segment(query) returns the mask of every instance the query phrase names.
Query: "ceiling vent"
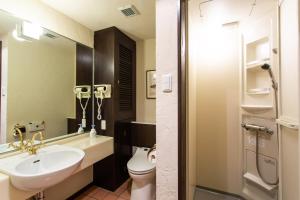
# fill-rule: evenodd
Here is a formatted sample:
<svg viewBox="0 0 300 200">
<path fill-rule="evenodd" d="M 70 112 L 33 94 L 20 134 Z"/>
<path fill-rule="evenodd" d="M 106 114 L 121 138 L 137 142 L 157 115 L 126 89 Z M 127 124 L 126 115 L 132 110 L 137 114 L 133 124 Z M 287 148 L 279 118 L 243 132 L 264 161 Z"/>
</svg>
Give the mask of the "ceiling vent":
<svg viewBox="0 0 300 200">
<path fill-rule="evenodd" d="M 54 35 L 49 33 L 45 33 L 44 36 L 45 36 L 52 39 L 56 39 L 58 37 Z"/>
<path fill-rule="evenodd" d="M 124 16 L 129 17 L 135 16 L 139 14 L 138 10 L 134 7 L 136 6 L 129 4 L 131 5 L 127 5 L 119 8 L 119 9 L 122 13 Z"/>
</svg>

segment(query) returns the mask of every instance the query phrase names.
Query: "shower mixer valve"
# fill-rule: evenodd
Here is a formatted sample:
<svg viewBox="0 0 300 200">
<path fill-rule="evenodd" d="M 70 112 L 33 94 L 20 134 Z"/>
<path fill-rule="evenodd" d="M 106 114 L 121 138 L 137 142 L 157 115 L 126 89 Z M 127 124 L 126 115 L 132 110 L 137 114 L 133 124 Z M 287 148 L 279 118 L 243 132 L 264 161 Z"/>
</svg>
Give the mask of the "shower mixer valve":
<svg viewBox="0 0 300 200">
<path fill-rule="evenodd" d="M 248 131 L 257 131 L 266 133 L 270 135 L 273 135 L 274 131 L 273 130 L 268 128 L 264 126 L 262 126 L 251 124 L 247 124 L 243 123 L 241 124 L 242 128 L 243 128 Z"/>
</svg>

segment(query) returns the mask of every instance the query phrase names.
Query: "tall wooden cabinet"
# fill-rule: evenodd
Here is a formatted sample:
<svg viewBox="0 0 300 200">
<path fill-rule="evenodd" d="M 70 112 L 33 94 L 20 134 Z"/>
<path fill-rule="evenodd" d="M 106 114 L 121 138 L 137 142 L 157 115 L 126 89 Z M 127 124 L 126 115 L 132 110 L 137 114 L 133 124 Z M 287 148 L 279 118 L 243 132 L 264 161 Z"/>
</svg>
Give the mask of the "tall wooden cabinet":
<svg viewBox="0 0 300 200">
<path fill-rule="evenodd" d="M 112 99 L 105 99 L 103 103 L 103 116 L 107 123 L 107 130 L 103 132 L 100 129 L 100 122 L 96 120 L 98 131 L 105 135 L 114 136 L 114 125 L 117 120 L 134 120 L 136 116 L 136 95 L 135 90 L 136 56 L 136 45 L 135 41 L 131 39 L 115 27 L 105 29 L 95 32 L 94 40 L 95 50 L 95 70 L 94 81 L 95 85 L 100 84 L 112 84 Z M 97 109 L 94 110 L 97 117 Z"/>
<path fill-rule="evenodd" d="M 134 121 L 136 117 L 136 42 L 130 38 L 115 27 L 105 29 L 95 32 L 94 38 L 95 58 L 94 84 L 111 84 L 112 88 L 112 98 L 103 100 L 102 113 L 103 119 L 106 119 L 106 130 L 101 130 L 101 122 L 95 118 L 96 130 L 100 134 L 114 137 L 114 155 L 107 158 L 94 165 L 94 183 L 109 190 L 114 190 L 128 178 L 126 163 L 131 156 L 131 150 L 130 137 L 128 128 L 122 126 L 122 122 L 129 121 Z M 95 100 L 95 114 L 97 117 L 97 104 Z"/>
</svg>

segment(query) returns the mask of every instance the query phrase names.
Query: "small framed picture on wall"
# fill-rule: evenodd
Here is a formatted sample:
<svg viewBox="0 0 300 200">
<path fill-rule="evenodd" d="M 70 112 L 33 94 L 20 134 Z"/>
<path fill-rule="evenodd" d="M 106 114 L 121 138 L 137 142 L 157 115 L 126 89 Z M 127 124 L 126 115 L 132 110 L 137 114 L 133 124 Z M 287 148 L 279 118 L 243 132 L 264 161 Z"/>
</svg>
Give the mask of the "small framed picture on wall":
<svg viewBox="0 0 300 200">
<path fill-rule="evenodd" d="M 146 98 L 149 99 L 156 99 L 156 70 L 147 70 L 146 73 Z"/>
</svg>

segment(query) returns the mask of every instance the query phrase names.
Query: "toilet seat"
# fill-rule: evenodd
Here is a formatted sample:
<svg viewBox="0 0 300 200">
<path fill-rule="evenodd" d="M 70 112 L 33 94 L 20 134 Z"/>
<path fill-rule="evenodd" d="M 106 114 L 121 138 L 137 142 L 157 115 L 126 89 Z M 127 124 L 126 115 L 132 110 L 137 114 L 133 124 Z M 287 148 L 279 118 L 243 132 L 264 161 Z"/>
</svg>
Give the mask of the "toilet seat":
<svg viewBox="0 0 300 200">
<path fill-rule="evenodd" d="M 136 175 L 142 175 L 150 173 L 156 169 L 152 169 L 147 171 L 137 171 L 129 170 L 128 168 L 129 173 Z"/>
<path fill-rule="evenodd" d="M 132 158 L 128 161 L 127 166 L 129 172 L 133 174 L 140 175 L 149 173 L 155 170 L 155 163 L 153 163 L 149 162 L 148 157 L 149 148 L 137 148 L 136 152 Z"/>
</svg>

